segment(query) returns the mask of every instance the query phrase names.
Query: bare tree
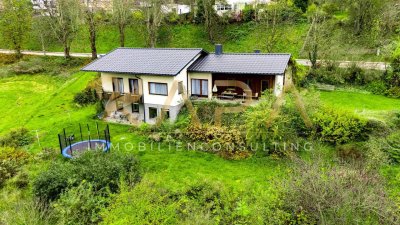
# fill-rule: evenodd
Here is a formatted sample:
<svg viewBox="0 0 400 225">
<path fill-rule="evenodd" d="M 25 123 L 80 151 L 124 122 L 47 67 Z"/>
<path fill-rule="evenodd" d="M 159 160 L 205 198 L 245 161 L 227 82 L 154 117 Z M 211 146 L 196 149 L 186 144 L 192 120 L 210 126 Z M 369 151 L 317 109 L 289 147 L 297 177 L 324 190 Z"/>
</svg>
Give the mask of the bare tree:
<svg viewBox="0 0 400 225">
<path fill-rule="evenodd" d="M 206 32 L 207 32 L 209 41 L 213 42 L 214 41 L 216 37 L 216 33 L 219 20 L 219 18 L 215 11 L 214 7 L 215 3 L 215 0 L 202 0 L 198 2 L 202 5 L 201 9 L 203 10 L 202 14 L 204 18 L 204 24 Z"/>
<path fill-rule="evenodd" d="M 99 8 L 98 7 L 98 3 L 102 0 L 85 0 L 85 4 L 83 4 L 84 8 L 85 15 L 85 19 L 88 26 L 90 44 L 92 56 L 92 59 L 96 59 L 97 57 L 96 39 L 97 27 L 98 20 L 96 18 L 96 14 Z"/>
<path fill-rule="evenodd" d="M 45 15 L 48 16 L 50 26 L 55 36 L 62 45 L 63 45 L 65 58 L 70 58 L 70 52 L 71 44 L 75 38 L 80 26 L 82 22 L 81 1 L 79 0 L 59 0 L 55 1 L 45 1 L 46 6 L 43 10 Z"/>
<path fill-rule="evenodd" d="M 313 5 L 308 8 L 307 14 L 308 18 L 311 23 L 309 30 L 308 30 L 306 38 L 302 48 L 300 51 L 300 56 L 304 50 L 308 50 L 308 57 L 311 63 L 311 67 L 314 69 L 317 68 L 317 58 L 318 60 L 321 44 L 321 40 L 324 33 L 322 24 L 325 21 L 326 13 L 315 5 L 314 3 Z"/>
<path fill-rule="evenodd" d="M 7 43 L 9 47 L 15 50 L 17 58 L 21 58 L 22 56 L 21 51 L 23 43 L 31 27 L 31 9 L 28 1 L 22 0 L 4 0 L 3 3 L 4 8 L 2 12 L 0 12 L 0 30 L 3 36 L 3 40 Z"/>
<path fill-rule="evenodd" d="M 158 32 L 161 26 L 164 17 L 164 13 L 162 12 L 162 8 L 161 8 L 164 1 L 160 0 L 145 0 L 143 10 L 145 15 L 145 19 L 147 35 L 147 45 L 150 47 L 154 48 L 156 45 L 158 36 Z"/>
<path fill-rule="evenodd" d="M 129 23 L 131 18 L 131 10 L 133 6 L 133 1 L 131 0 L 114 0 L 112 1 L 113 7 L 113 19 L 114 23 L 118 26 L 120 43 L 120 46 L 123 47 L 125 46 L 125 30 Z"/>
<path fill-rule="evenodd" d="M 264 11 L 260 12 L 259 11 L 258 17 L 260 25 L 261 26 L 263 30 L 262 34 L 264 37 L 265 41 L 265 45 L 268 52 L 273 52 L 276 45 L 279 40 L 282 36 L 282 33 L 278 30 L 278 26 L 283 22 L 281 11 L 285 6 L 280 2 L 276 3 L 278 4 L 272 4 L 266 7 Z"/>
</svg>

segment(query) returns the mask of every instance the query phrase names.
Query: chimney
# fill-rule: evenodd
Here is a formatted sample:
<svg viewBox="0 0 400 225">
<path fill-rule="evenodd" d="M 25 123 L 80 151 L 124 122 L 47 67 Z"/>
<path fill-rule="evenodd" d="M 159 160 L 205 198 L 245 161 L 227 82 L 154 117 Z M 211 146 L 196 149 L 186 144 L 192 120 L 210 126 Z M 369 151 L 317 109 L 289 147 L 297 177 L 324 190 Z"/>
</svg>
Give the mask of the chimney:
<svg viewBox="0 0 400 225">
<path fill-rule="evenodd" d="M 254 53 L 260 53 L 262 52 L 258 49 L 254 50 Z"/>
<path fill-rule="evenodd" d="M 223 48 L 221 44 L 216 44 L 215 47 L 215 55 L 222 55 L 223 53 Z"/>
</svg>

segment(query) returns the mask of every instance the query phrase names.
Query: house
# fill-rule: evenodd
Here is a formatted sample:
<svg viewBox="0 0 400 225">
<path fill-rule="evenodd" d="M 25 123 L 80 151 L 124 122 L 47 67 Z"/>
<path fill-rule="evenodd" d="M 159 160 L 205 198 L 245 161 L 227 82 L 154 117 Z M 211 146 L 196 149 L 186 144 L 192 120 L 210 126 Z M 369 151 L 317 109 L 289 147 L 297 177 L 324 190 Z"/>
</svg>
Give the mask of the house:
<svg viewBox="0 0 400 225">
<path fill-rule="evenodd" d="M 178 4 L 172 3 L 170 4 L 166 4 L 162 5 L 162 11 L 165 13 L 175 13 L 179 15 L 191 13 L 190 12 L 191 9 L 189 5 L 182 4 Z"/>
<path fill-rule="evenodd" d="M 241 12 L 247 5 L 256 6 L 260 4 L 268 4 L 272 2 L 272 0 L 225 0 L 227 1 L 218 2 L 218 0 L 214 6 L 215 11 L 216 9 L 217 14 L 221 16 L 226 13 L 232 12 L 237 14 Z"/>
<path fill-rule="evenodd" d="M 87 65 L 81 70 L 101 73 L 102 89 L 102 95 L 106 102 L 105 110 L 109 116 L 123 116 L 132 123 L 140 122 L 155 123 L 158 116 L 163 112 L 172 120 L 176 118 L 186 98 L 200 99 L 224 98 L 229 100 L 234 99 L 248 97 L 247 93 L 251 93 L 253 97 L 259 97 L 265 90 L 270 89 L 275 95 L 279 95 L 282 91 L 285 74 L 291 54 L 263 54 L 258 52 L 252 53 L 224 53 L 221 45 L 216 45 L 215 53 L 208 53 L 202 49 L 158 48 L 118 48 Z M 239 81 L 248 86 L 246 91 L 239 87 Z"/>
<path fill-rule="evenodd" d="M 90 7 L 95 8 L 107 10 L 111 10 L 112 8 L 112 0 L 95 0 L 97 1 L 89 0 L 81 0 L 82 4 L 83 4 Z M 33 4 L 33 9 L 39 11 L 48 9 L 48 7 L 50 7 L 54 8 L 56 0 L 31 0 L 32 6 Z"/>
</svg>

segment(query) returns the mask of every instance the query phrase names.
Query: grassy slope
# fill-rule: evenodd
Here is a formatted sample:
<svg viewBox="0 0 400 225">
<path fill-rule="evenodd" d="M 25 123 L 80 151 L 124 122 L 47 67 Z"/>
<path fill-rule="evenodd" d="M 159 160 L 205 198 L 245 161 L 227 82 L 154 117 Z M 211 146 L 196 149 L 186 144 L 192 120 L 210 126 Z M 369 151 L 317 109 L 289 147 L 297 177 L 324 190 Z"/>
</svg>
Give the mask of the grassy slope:
<svg viewBox="0 0 400 225">
<path fill-rule="evenodd" d="M 320 53 L 320 57 L 346 60 L 362 60 L 381 61 L 383 56 L 374 56 L 375 50 L 368 46 L 366 41 L 358 40 L 361 38 L 350 36 L 346 28 L 334 28 L 330 37 L 326 41 L 327 48 L 325 54 Z M 215 42 L 223 43 L 226 52 L 251 52 L 255 49 L 260 49 L 266 53 L 265 45 L 266 41 L 264 35 L 266 31 L 256 25 L 242 24 L 228 24 L 221 38 Z M 203 25 L 187 24 L 180 25 L 168 25 L 161 29 L 158 47 L 199 48 L 203 48 L 209 51 L 213 51 L 213 45 L 207 38 Z M 297 58 L 308 58 L 307 53 L 304 51 L 300 57 L 299 54 L 306 36 L 309 26 L 306 22 L 288 25 L 281 25 L 277 28 L 280 34 L 277 42 L 272 52 L 287 52 L 292 54 Z M 119 37 L 117 27 L 110 25 L 104 24 L 99 26 L 98 31 L 97 48 L 99 53 L 105 53 L 119 46 Z M 126 29 L 126 47 L 145 47 L 144 31 L 140 28 L 136 26 L 131 26 Z M 76 38 L 72 44 L 72 52 L 90 52 L 88 32 L 86 27 L 82 27 Z M 38 38 L 31 34 L 24 47 L 31 50 L 41 50 L 42 47 Z M 56 40 L 46 39 L 46 49 L 49 51 L 63 51 L 61 46 Z M 1 39 L 0 33 L 0 48 L 9 48 Z"/>
</svg>

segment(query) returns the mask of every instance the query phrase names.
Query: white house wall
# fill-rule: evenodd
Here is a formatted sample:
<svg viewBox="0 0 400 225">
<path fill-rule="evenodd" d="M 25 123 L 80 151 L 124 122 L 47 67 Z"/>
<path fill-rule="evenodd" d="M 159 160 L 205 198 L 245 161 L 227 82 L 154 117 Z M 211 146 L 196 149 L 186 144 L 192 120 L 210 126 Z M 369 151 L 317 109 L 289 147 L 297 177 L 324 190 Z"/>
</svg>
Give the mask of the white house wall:
<svg viewBox="0 0 400 225">
<path fill-rule="evenodd" d="M 283 74 L 281 75 L 276 75 L 275 78 L 274 90 L 274 94 L 277 96 L 281 94 L 283 90 L 284 80 L 284 76 Z"/>
<path fill-rule="evenodd" d="M 140 76 L 131 75 L 127 74 L 123 74 L 107 73 L 102 73 L 101 76 L 102 86 L 104 91 L 107 92 L 113 92 L 113 88 L 112 81 L 113 78 L 123 78 L 124 86 L 124 93 L 129 93 L 129 79 L 136 79 L 140 78 Z M 141 92 L 142 88 L 142 85 L 139 79 L 139 94 L 142 95 L 143 93 Z"/>
</svg>

